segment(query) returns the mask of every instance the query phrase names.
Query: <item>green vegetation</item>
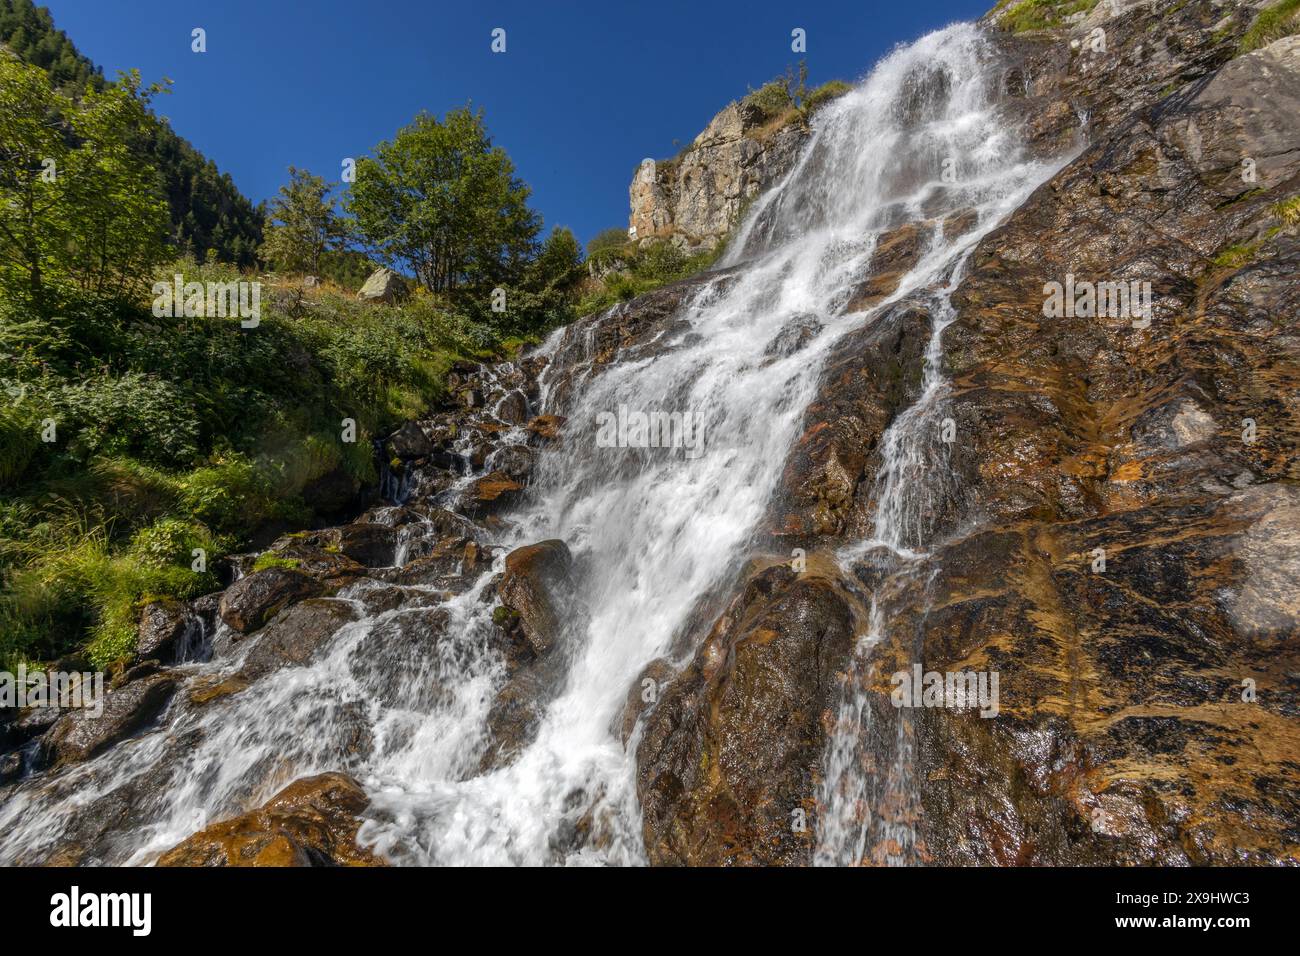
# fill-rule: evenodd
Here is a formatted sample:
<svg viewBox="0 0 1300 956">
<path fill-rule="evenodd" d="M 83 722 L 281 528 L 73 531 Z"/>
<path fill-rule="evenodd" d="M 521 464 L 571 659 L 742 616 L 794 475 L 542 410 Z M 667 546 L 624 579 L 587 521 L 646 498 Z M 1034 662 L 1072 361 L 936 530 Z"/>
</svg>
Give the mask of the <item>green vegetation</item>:
<svg viewBox="0 0 1300 956">
<path fill-rule="evenodd" d="M 279 557 L 270 552 L 268 552 L 259 556 L 253 564 L 252 571 L 259 571 L 271 568 L 295 569 L 302 563 L 297 559 Z"/>
<path fill-rule="evenodd" d="M 1220 268 L 1239 268 L 1250 263 L 1254 258 L 1260 243 L 1251 243 L 1249 244 L 1235 244 L 1222 249 L 1211 261 L 1214 266 Z"/>
<path fill-rule="evenodd" d="M 1014 33 L 1052 28 L 1063 25 L 1071 15 L 1090 12 L 1099 0 L 1002 0 L 995 9 L 1006 9 L 999 22 Z"/>
<path fill-rule="evenodd" d="M 1240 52 L 1244 54 L 1263 47 L 1278 39 L 1300 32 L 1300 0 L 1278 0 L 1275 3 L 1261 11 L 1241 39 Z"/>
<path fill-rule="evenodd" d="M 849 84 L 839 80 L 833 80 L 808 91 L 806 62 L 801 61 L 796 72 L 794 68 L 788 67 L 785 75 L 776 78 L 749 92 L 741 103 L 760 128 L 760 137 L 797 122 L 806 125 L 814 113 L 824 105 L 852 88 Z"/>
<path fill-rule="evenodd" d="M 307 171 L 289 166 L 289 183 L 280 187 L 279 194 L 271 204 L 270 220 L 265 229 L 266 238 L 261 250 L 261 257 L 275 269 L 289 273 L 321 275 L 326 254 L 341 247 L 347 232 L 337 218 L 334 199 L 329 196 L 334 186 Z"/>
<path fill-rule="evenodd" d="M 374 156 L 360 159 L 346 205 L 355 220 L 357 233 L 381 260 L 411 273 L 432 293 L 449 293 L 464 289 L 488 289 L 518 280 L 533 255 L 542 220 L 526 205 L 531 190 L 515 177 L 513 164 L 503 149 L 492 145 L 481 114 L 465 108 L 449 111 L 442 122 L 423 112 L 393 138 L 374 147 Z"/>
<path fill-rule="evenodd" d="M 1284 222 L 1286 226 L 1293 226 L 1300 225 L 1300 194 L 1274 204 L 1270 209 L 1272 213 Z"/>
<path fill-rule="evenodd" d="M 569 230 L 557 227 L 539 242 L 541 224 L 504 151 L 491 145 L 481 114 L 454 110 L 442 124 L 424 116 L 360 162 L 353 219 L 338 215 L 330 183 L 294 167 L 275 202 L 263 252 L 278 272 L 269 278 L 221 261 L 214 245 L 201 262 L 186 253 L 195 244 L 169 236 L 168 181 L 157 162 L 158 129 L 148 105 L 159 87 L 144 88 L 135 73 L 105 83 L 46 32 L 42 69 L 0 52 L 0 437 L 0 667 L 81 652 L 98 667 L 132 653 L 141 605 L 158 597 L 187 598 L 216 589 L 220 558 L 252 542 L 350 510 L 358 488 L 376 479 L 371 440 L 438 403 L 449 367 L 458 358 L 489 358 L 570 318 L 585 271 L 580 245 Z M 414 266 L 423 286 L 402 305 L 361 304 L 344 289 L 358 285 L 377 259 Z M 213 306 L 213 286 L 258 295 L 258 322 Z M 308 288 L 292 276 L 321 275 L 325 284 Z M 50 79 L 86 80 L 76 94 Z M 202 283 L 197 300 L 172 289 Z M 505 290 L 504 308 L 494 308 L 496 287 Z M 5 15 L 18 8 L 17 0 L 0 0 Z"/>
<path fill-rule="evenodd" d="M 202 261 L 210 256 L 245 267 L 253 267 L 262 232 L 262 212 L 237 190 L 232 180 L 172 130 L 165 120 L 152 118 L 148 129 L 142 133 L 140 145 L 162 177 L 169 222 L 167 235 L 175 248 Z M 54 89 L 79 100 L 88 89 L 101 93 L 107 84 L 100 70 L 79 52 L 66 35 L 55 28 L 48 10 L 28 0 L 0 0 L 0 42 L 19 58 L 46 73 Z"/>
<path fill-rule="evenodd" d="M 9 56 L 0 55 L 0 124 L 6 132 L 0 143 L 0 286 L 38 306 L 45 301 L 51 283 L 71 282 L 81 289 L 105 295 L 131 292 L 165 254 L 167 215 L 156 170 L 140 154 L 137 144 L 151 123 L 146 104 L 156 89 L 142 90 L 138 75 L 131 75 L 75 100 L 51 88 L 44 73 Z"/>
<path fill-rule="evenodd" d="M 42 319 L 14 300 L 0 303 L 0 348 L 4 370 L 0 415 L 0 666 L 22 659 L 51 659 L 85 644 L 97 665 L 130 651 L 141 603 L 159 596 L 191 597 L 217 588 L 211 564 L 265 528 L 300 526 L 341 504 L 320 495 L 343 474 L 352 488 L 374 479 L 370 439 L 437 402 L 449 363 L 498 348 L 494 333 L 419 296 L 402 307 L 368 306 L 329 288 L 314 294 L 296 320 L 278 311 L 270 289 L 258 327 L 242 329 L 238 318 L 158 318 L 143 303 L 64 295 L 56 315 Z M 184 262 L 164 269 L 183 271 L 186 280 L 239 278 L 230 268 Z M 356 442 L 342 441 L 344 418 L 356 420 Z M 200 547 L 208 554 L 204 571 L 193 570 L 193 552 Z M 54 442 L 42 441 L 44 425 L 52 422 Z"/>
<path fill-rule="evenodd" d="M 722 254 L 724 246 L 720 245 L 714 250 L 688 255 L 667 241 L 658 241 L 641 246 L 628 240 L 625 231 L 612 229 L 603 231 L 588 244 L 588 261 L 610 270 L 602 281 L 589 290 L 577 304 L 575 311 L 577 315 L 587 315 L 605 308 L 619 301 L 625 301 L 674 281 L 686 278 L 710 267 Z M 614 243 L 616 232 L 621 242 Z"/>
</svg>

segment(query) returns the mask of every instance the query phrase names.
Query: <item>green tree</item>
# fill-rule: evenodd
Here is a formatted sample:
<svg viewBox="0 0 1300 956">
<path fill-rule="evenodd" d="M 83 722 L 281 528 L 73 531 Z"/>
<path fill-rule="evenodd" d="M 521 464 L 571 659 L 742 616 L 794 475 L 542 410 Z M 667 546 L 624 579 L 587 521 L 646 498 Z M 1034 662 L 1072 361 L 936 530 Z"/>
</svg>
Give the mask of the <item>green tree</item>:
<svg viewBox="0 0 1300 956">
<path fill-rule="evenodd" d="M 335 200 L 329 195 L 336 184 L 327 184 L 322 178 L 290 165 L 288 183 L 281 187 L 270 208 L 271 224 L 265 228 L 266 238 L 260 254 L 277 269 L 286 273 L 320 275 L 323 256 L 338 246 L 344 237 L 344 230 L 335 210 Z"/>
<path fill-rule="evenodd" d="M 172 241 L 179 249 L 191 252 L 199 260 L 205 259 L 209 250 L 216 249 L 218 259 L 247 267 L 256 264 L 255 253 L 262 240 L 263 212 L 239 192 L 232 180 L 171 129 L 165 119 L 155 119 L 144 149 L 163 176 L 170 215 Z M 89 87 L 101 91 L 106 84 L 100 69 L 80 53 L 64 32 L 57 30 L 47 9 L 27 0 L 0 0 L 0 43 L 27 63 L 45 70 L 55 88 L 77 98 Z M 215 227 L 223 225 L 219 236 Z"/>
<path fill-rule="evenodd" d="M 526 204 L 532 190 L 515 176 L 515 167 L 503 149 L 493 146 L 481 113 L 464 108 L 450 111 L 441 122 L 424 112 L 392 139 L 376 145 L 373 156 L 361 159 L 346 203 L 359 235 L 381 261 L 410 270 L 431 292 L 450 292 L 507 284 L 520 277 L 534 254 L 540 219 Z"/>
<path fill-rule="evenodd" d="M 551 290 L 566 292 L 572 290 L 584 275 L 582 248 L 570 229 L 556 226 L 542 244 L 536 258 L 530 267 L 529 284 L 538 291 Z"/>
<path fill-rule="evenodd" d="M 0 234 L 0 284 L 23 293 L 38 305 L 44 302 L 50 283 L 71 282 L 90 292 L 117 294 L 145 283 L 151 269 L 166 256 L 167 210 L 157 172 L 138 147 L 147 136 L 152 120 L 147 111 L 148 100 L 159 88 L 142 89 L 138 73 L 132 72 L 98 90 L 90 89 L 77 101 L 53 89 L 44 73 L 7 55 L 0 55 Z"/>
</svg>

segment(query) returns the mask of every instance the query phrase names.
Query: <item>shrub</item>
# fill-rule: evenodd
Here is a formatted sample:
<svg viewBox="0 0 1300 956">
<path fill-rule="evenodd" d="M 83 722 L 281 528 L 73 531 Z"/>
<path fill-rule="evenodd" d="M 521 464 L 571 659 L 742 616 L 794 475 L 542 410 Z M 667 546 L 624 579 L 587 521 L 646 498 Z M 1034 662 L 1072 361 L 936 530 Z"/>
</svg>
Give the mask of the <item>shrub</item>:
<svg viewBox="0 0 1300 956">
<path fill-rule="evenodd" d="M 803 108 L 806 114 L 810 115 L 831 101 L 849 92 L 852 88 L 851 84 L 840 80 L 832 80 L 818 87 L 807 94 L 803 101 Z"/>
<path fill-rule="evenodd" d="M 156 568 L 161 568 L 169 565 L 184 566 L 192 564 L 194 550 L 200 549 L 213 554 L 219 547 L 206 528 L 196 522 L 168 516 L 134 533 L 128 551 L 144 563 Z"/>
<path fill-rule="evenodd" d="M 40 422 L 22 406 L 4 404 L 0 406 L 0 487 L 14 485 L 21 479 L 38 451 L 40 443 Z M 0 392 L 0 403 L 9 397 Z"/>
<path fill-rule="evenodd" d="M 49 396 L 55 419 L 73 454 L 80 460 L 88 461 L 97 454 L 129 454 L 155 464 L 177 466 L 190 465 L 198 455 L 200 426 L 182 388 L 151 373 L 130 372 L 120 377 L 99 377 L 65 385 Z"/>
<path fill-rule="evenodd" d="M 628 234 L 626 230 L 618 227 L 613 227 L 601 231 L 587 243 L 587 255 L 590 259 L 598 254 L 613 250 L 622 253 L 629 244 Z"/>
<path fill-rule="evenodd" d="M 1294 226 L 1300 223 L 1300 196 L 1295 196 L 1285 200 L 1281 201 L 1273 205 L 1270 211 L 1279 218 L 1288 226 Z"/>
<path fill-rule="evenodd" d="M 775 118 L 794 107 L 795 103 L 785 79 L 778 78 L 764 84 L 756 90 L 751 90 L 741 103 L 754 112 L 761 123 Z"/>
<path fill-rule="evenodd" d="M 227 457 L 217 456 L 211 464 L 197 469 L 184 477 L 179 484 L 181 503 L 186 512 L 215 531 L 233 533 L 256 527 L 273 513 L 276 504 L 271 500 L 272 484 L 264 473 L 259 471 L 246 456 L 233 454 Z"/>
</svg>

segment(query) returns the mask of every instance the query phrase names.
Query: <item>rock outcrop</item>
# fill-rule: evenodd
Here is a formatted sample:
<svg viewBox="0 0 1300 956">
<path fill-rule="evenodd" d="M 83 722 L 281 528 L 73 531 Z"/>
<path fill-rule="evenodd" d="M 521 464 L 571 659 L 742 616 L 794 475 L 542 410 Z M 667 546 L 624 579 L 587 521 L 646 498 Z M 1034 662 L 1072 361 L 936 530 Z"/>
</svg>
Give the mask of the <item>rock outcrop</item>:
<svg viewBox="0 0 1300 956">
<path fill-rule="evenodd" d="M 370 852 L 357 846 L 356 835 L 360 825 L 359 815 L 370 801 L 356 781 L 341 773 L 327 773 L 293 782 L 258 809 L 201 830 L 161 856 L 157 866 L 229 866 L 252 867 L 319 866 L 370 866 L 383 865 Z"/>
<path fill-rule="evenodd" d="M 665 239 L 688 252 L 715 249 L 735 225 L 747 203 L 790 170 L 809 131 L 799 121 L 774 130 L 764 125 L 755 111 L 735 102 L 720 111 L 694 141 L 673 159 L 658 161 L 646 159 L 638 168 L 629 189 L 631 209 L 629 236 L 639 243 Z"/>
<path fill-rule="evenodd" d="M 637 758 L 647 854 L 653 864 L 696 865 L 797 865 L 812 862 L 814 806 L 812 795 L 823 751 L 822 714 L 835 706 L 838 691 L 835 670 L 852 646 L 852 614 L 833 581 L 814 574 L 800 575 L 778 564 L 754 573 L 702 642 L 687 670 L 666 684 L 655 706 L 648 710 Z"/>
</svg>

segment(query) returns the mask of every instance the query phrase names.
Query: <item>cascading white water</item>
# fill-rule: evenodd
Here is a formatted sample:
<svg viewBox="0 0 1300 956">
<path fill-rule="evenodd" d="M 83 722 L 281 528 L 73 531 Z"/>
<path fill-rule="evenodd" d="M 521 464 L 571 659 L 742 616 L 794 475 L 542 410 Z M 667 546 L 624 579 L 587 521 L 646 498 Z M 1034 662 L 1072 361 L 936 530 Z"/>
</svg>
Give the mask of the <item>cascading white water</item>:
<svg viewBox="0 0 1300 956">
<path fill-rule="evenodd" d="M 925 547 L 919 508 L 930 453 L 924 433 L 944 390 L 937 355 L 948 295 L 973 244 L 1056 167 L 1023 159 L 1014 135 L 996 116 L 999 62 L 976 26 L 956 25 L 894 52 L 860 86 L 819 113 L 811 140 L 793 171 L 758 202 L 731 245 L 729 276 L 704 285 L 651 347 L 588 374 L 567 398 L 563 448 L 542 458 L 528 499 L 499 543 L 498 571 L 506 549 L 548 538 L 563 538 L 575 555 L 582 612 L 573 615 L 560 648 L 566 667 L 533 740 L 507 765 L 480 774 L 487 712 L 506 674 L 492 642 L 491 604 L 479 599 L 491 575 L 451 601 L 369 614 L 365 583 L 341 594 L 363 616 L 337 633 L 316 663 L 271 673 L 247 689 L 196 708 L 179 696 L 164 727 L 114 748 L 105 757 L 20 788 L 0 812 L 0 863 L 21 860 L 73 832 L 87 802 L 121 790 L 146 822 L 124 829 L 105 862 L 146 862 L 205 824 L 256 804 L 290 779 L 325 770 L 346 770 L 362 780 L 373 797 L 361 837 L 397 863 L 637 863 L 644 859 L 634 781 L 635 738 L 625 747 L 616 728 L 629 689 L 648 662 L 668 654 L 693 609 L 741 564 L 813 397 L 825 356 L 838 340 L 908 294 L 928 296 L 935 322 L 922 398 L 888 431 L 875 538 L 906 557 Z M 855 735 L 861 731 L 861 702 L 848 699 L 829 753 L 819 862 L 857 862 L 865 835 L 855 822 Z M 598 448 L 597 417 L 620 408 L 688 412 L 703 423 L 705 453 L 694 460 L 670 449 Z M 878 236 L 903 222 L 926 220 L 930 244 L 887 302 L 869 312 L 846 312 L 854 285 L 868 270 Z M 250 650 L 243 648 L 186 669 L 212 683 L 236 671 Z M 583 816 L 599 821 L 601 839 L 574 850 L 565 837 Z M 976 226 L 955 239 L 945 238 L 939 219 L 974 209 Z M 584 352 L 578 336 L 556 335 L 545 347 L 558 361 Z M 798 349 L 774 348 L 794 326 L 809 330 Z"/>
</svg>

